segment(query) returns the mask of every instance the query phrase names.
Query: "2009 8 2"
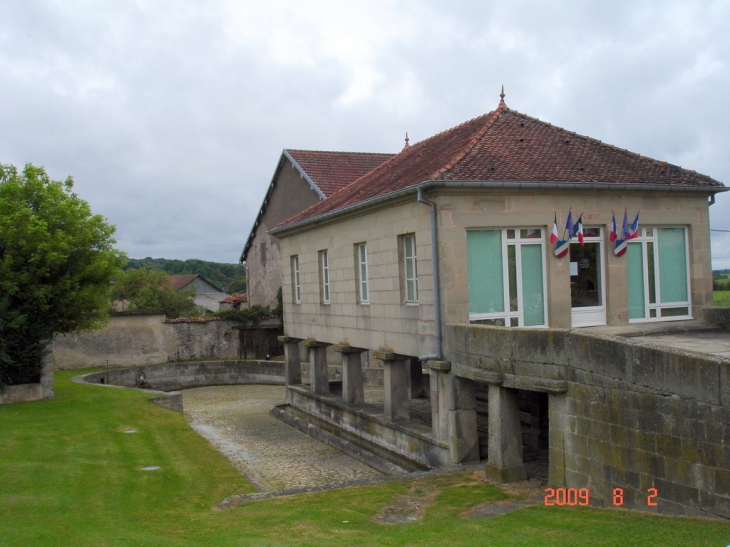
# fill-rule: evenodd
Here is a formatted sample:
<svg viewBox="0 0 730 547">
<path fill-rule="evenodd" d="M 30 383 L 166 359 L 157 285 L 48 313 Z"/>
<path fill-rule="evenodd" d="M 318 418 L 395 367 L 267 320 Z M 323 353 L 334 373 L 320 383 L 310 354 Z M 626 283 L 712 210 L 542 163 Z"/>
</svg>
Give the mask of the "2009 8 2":
<svg viewBox="0 0 730 547">
<path fill-rule="evenodd" d="M 590 492 L 588 488 L 545 488 L 544 505 L 549 506 L 574 506 L 578 505 L 582 506 L 586 506 L 590 504 Z M 615 487 L 612 491 L 612 503 L 616 506 L 622 506 L 624 502 L 624 489 Z M 647 492 L 647 506 L 657 506 L 656 498 L 658 497 L 658 492 L 656 488 L 649 488 Z"/>
</svg>

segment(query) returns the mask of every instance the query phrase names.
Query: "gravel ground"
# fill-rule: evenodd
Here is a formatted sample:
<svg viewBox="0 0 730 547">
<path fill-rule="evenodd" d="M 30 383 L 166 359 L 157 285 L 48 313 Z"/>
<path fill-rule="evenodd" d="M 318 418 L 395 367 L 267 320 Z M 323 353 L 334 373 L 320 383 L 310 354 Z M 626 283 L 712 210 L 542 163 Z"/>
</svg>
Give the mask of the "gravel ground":
<svg viewBox="0 0 730 547">
<path fill-rule="evenodd" d="M 270 416 L 267 412 L 271 406 L 285 400 L 284 386 L 251 385 L 206 387 L 184 390 L 183 395 L 184 414 L 191 427 L 210 442 L 220 452 L 261 491 L 268 492 L 324 485 L 335 482 L 381 477 L 381 473 L 329 446 Z"/>
</svg>

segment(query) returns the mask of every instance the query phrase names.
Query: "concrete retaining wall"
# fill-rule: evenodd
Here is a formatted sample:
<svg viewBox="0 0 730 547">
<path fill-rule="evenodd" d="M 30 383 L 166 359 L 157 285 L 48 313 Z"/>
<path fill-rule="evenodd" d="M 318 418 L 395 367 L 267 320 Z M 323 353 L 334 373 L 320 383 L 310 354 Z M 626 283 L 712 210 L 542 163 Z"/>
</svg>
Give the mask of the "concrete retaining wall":
<svg viewBox="0 0 730 547">
<path fill-rule="evenodd" d="M 17 385 L 0 388 L 0 405 L 48 399 L 54 398 L 54 383 L 53 379 L 54 365 L 53 356 L 49 345 L 43 355 L 43 362 L 41 370 L 41 378 L 39 383 Z"/>
<path fill-rule="evenodd" d="M 72 335 L 57 336 L 53 343 L 53 356 L 58 370 L 86 368 L 108 364 L 112 366 L 132 366 L 199 359 L 236 359 L 238 355 L 238 332 L 231 329 L 238 323 L 226 321 L 213 321 L 205 323 L 165 323 L 165 314 L 145 312 L 118 312 L 112 315 L 108 324 L 101 329 Z"/>
<path fill-rule="evenodd" d="M 454 374 L 507 387 L 549 392 L 550 452 L 550 482 L 556 487 L 589 488 L 592 503 L 611 505 L 613 488 L 624 489 L 624 506 L 661 512 L 730 517 L 730 391 L 730 360 L 653 346 L 648 343 L 580 331 L 555 329 L 515 329 L 470 325 L 448 325 L 445 330 L 445 345 Z M 657 506 L 649 506 L 648 488 L 657 488 Z"/>
</svg>

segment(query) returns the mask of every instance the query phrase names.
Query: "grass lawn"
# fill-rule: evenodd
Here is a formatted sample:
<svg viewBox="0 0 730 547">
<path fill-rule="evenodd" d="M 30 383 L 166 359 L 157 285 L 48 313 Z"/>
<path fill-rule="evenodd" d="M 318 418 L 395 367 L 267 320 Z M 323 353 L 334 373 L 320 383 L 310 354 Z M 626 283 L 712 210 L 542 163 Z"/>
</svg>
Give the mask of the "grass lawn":
<svg viewBox="0 0 730 547">
<path fill-rule="evenodd" d="M 80 371 L 56 373 L 56 400 L 0 406 L 0 544 L 4 547 L 107 546 L 386 545 L 403 545 L 544 546 L 682 546 L 723 547 L 730 544 L 730 522 L 656 516 L 635 512 L 590 508 L 528 507 L 497 518 L 466 520 L 459 513 L 484 501 L 506 497 L 498 488 L 473 481 L 470 475 L 443 475 L 399 482 L 248 503 L 223 511 L 212 508 L 230 494 L 254 491 L 247 481 L 200 437 L 189 428 L 180 414 L 157 407 L 148 401 L 150 395 L 136 391 L 78 385 L 69 380 Z M 407 493 L 435 498 L 421 521 L 405 524 L 381 524 L 371 519 L 386 506 L 398 504 L 399 497 Z M 139 467 L 157 465 L 161 470 L 144 472 Z M 138 429 L 137 433 L 123 433 L 129 429 Z"/>
<path fill-rule="evenodd" d="M 713 296 L 714 306 L 730 306 L 730 291 L 713 291 Z"/>
</svg>

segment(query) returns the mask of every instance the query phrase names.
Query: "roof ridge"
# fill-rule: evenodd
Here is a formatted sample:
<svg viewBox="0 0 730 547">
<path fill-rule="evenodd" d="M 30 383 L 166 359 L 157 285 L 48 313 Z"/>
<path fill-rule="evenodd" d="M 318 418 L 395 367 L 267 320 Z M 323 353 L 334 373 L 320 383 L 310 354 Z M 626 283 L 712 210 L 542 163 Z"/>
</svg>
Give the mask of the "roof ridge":
<svg viewBox="0 0 730 547">
<path fill-rule="evenodd" d="M 301 149 L 295 148 L 293 149 L 285 149 L 286 151 L 291 152 L 312 152 L 317 153 L 340 154 L 347 154 L 370 155 L 380 155 L 385 156 L 394 155 L 394 153 L 376 152 L 367 152 L 347 151 L 327 150 L 323 150 Z"/>
<path fill-rule="evenodd" d="M 489 129 L 493 126 L 497 119 L 501 116 L 503 112 L 507 112 L 510 110 L 501 102 L 499 107 L 493 111 L 482 116 L 488 116 L 483 126 L 470 140 L 464 148 L 458 153 L 446 164 L 434 173 L 431 178 L 436 179 L 443 174 L 450 170 L 469 153 Z"/>
</svg>

